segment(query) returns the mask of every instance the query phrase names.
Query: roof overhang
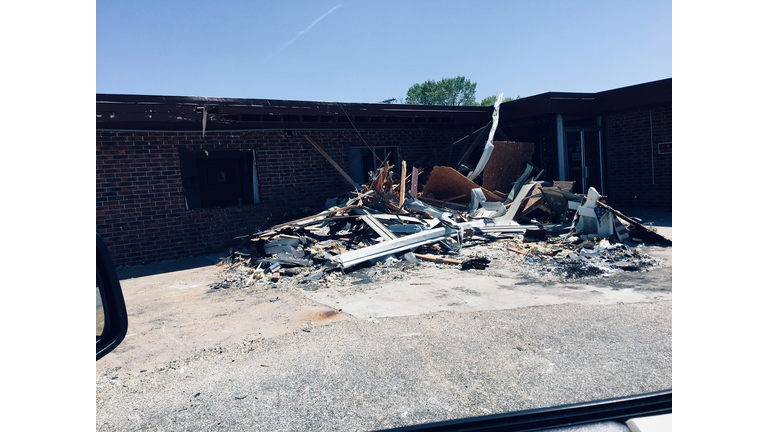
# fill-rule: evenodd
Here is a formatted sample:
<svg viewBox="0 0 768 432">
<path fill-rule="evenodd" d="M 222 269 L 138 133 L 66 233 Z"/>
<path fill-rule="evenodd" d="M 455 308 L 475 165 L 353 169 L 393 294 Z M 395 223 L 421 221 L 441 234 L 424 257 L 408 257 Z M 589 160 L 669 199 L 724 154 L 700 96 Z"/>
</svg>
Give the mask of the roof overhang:
<svg viewBox="0 0 768 432">
<path fill-rule="evenodd" d="M 96 94 L 96 129 L 159 130 L 197 131 L 202 129 L 203 114 L 207 115 L 206 130 L 290 129 L 343 128 L 355 127 L 360 129 L 375 128 L 399 128 L 444 127 L 448 125 L 471 125 L 487 123 L 491 119 L 492 107 L 464 106 L 438 106 L 297 101 L 279 100 L 135 95 Z"/>
<path fill-rule="evenodd" d="M 440 106 L 393 104 L 377 104 L 204 97 L 96 94 L 96 129 L 125 130 L 156 130 L 201 131 L 204 113 L 207 117 L 205 129 L 209 131 L 275 129 L 346 129 L 352 127 L 363 129 L 439 128 L 460 125 L 482 126 L 491 120 L 493 106 Z M 603 115 L 620 111 L 672 103 L 672 78 L 595 93 L 550 92 L 502 103 L 500 109 L 500 124 L 510 124 L 557 114 L 568 116 Z"/>
<path fill-rule="evenodd" d="M 591 115 L 603 115 L 615 112 L 641 108 L 672 103 L 672 78 L 657 81 L 595 93 L 580 93 L 550 92 L 506 102 L 501 105 L 500 112 L 500 123 L 508 123 L 556 114 L 568 116 Z"/>
</svg>

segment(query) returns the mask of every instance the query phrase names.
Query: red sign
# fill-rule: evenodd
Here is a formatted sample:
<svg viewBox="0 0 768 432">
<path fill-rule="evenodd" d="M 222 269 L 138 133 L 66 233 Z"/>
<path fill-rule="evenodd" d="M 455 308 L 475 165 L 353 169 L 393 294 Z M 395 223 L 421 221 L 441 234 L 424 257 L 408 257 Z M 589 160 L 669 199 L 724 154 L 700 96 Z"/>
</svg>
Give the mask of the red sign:
<svg viewBox="0 0 768 432">
<path fill-rule="evenodd" d="M 664 143 L 658 143 L 658 153 L 661 154 L 671 154 L 672 152 L 672 142 L 666 142 Z"/>
</svg>

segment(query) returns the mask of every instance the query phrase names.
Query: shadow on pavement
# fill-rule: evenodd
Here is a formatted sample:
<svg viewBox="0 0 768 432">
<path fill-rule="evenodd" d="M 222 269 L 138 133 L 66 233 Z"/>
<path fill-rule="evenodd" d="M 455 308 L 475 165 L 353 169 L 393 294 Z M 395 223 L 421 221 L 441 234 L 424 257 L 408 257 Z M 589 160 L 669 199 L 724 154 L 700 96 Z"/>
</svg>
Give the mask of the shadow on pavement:
<svg viewBox="0 0 768 432">
<path fill-rule="evenodd" d="M 227 256 L 226 253 L 196 257 L 156 263 L 140 266 L 133 266 L 118 268 L 117 273 L 120 280 L 142 277 L 179 271 L 187 270 L 214 265 L 219 262 L 219 258 Z"/>
<path fill-rule="evenodd" d="M 672 227 L 672 211 L 664 209 L 639 207 L 638 208 L 632 207 L 619 207 L 615 209 L 629 217 L 639 218 L 644 225 L 648 225 L 660 227 Z"/>
</svg>

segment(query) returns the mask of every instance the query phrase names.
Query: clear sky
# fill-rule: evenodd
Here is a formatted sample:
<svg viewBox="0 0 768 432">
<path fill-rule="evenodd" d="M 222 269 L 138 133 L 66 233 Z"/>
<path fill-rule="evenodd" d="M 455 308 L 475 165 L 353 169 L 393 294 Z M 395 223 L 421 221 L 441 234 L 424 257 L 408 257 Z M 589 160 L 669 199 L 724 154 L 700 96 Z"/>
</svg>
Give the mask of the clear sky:
<svg viewBox="0 0 768 432">
<path fill-rule="evenodd" d="M 111 93 L 357 102 L 378 102 L 392 98 L 404 98 L 409 87 L 415 83 L 462 75 L 477 84 L 477 100 L 502 92 L 507 96 L 529 96 L 550 91 L 595 92 L 672 77 L 672 0 L 616 1 L 597 0 L 575 1 L 417 1 L 307 0 L 297 1 L 102 1 L 96 1 L 96 93 Z"/>
</svg>

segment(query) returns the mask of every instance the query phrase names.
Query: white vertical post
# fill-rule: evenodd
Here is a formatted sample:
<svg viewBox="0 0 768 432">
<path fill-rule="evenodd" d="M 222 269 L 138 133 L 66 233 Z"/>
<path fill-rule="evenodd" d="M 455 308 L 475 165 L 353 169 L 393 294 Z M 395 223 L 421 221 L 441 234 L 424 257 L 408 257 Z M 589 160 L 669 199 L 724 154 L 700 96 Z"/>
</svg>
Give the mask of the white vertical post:
<svg viewBox="0 0 768 432">
<path fill-rule="evenodd" d="M 557 126 L 557 134 L 558 156 L 558 161 L 559 181 L 567 181 L 567 151 L 566 147 L 562 115 L 558 114 L 556 118 Z"/>
</svg>

